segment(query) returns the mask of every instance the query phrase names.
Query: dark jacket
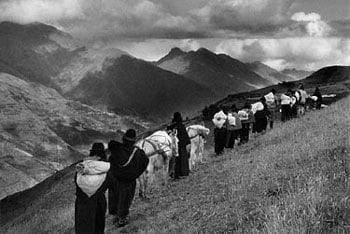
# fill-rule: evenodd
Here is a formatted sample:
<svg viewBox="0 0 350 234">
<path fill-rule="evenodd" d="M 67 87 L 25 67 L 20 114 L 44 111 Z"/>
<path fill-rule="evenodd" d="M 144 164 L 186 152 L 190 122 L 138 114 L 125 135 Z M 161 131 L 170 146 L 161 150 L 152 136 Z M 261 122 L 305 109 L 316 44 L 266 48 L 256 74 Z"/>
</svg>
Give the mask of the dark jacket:
<svg viewBox="0 0 350 234">
<path fill-rule="evenodd" d="M 142 149 L 137 148 L 131 144 L 125 143 L 121 144 L 116 148 L 116 149 L 112 151 L 109 160 L 111 164 L 111 171 L 114 178 L 121 181 L 132 181 L 136 179 L 146 170 L 149 160 L 145 153 Z M 134 150 L 136 150 L 133 157 L 127 165 L 126 164 L 129 160 Z"/>
</svg>

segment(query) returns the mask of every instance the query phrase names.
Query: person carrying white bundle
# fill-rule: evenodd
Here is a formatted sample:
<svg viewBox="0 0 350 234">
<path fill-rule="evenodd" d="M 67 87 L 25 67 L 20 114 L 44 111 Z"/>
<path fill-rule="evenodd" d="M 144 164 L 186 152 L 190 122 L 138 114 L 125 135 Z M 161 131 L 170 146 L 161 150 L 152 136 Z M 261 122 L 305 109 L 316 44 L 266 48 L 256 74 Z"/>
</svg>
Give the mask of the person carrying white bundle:
<svg viewBox="0 0 350 234">
<path fill-rule="evenodd" d="M 226 143 L 225 147 L 231 149 L 233 149 L 234 148 L 235 140 L 239 137 L 242 127 L 240 119 L 237 112 L 239 112 L 238 111 L 235 104 L 234 103 L 228 111 L 226 126 L 227 130 L 226 139 Z"/>
<path fill-rule="evenodd" d="M 223 152 L 225 146 L 226 140 L 226 127 L 224 126 L 226 122 L 227 116 L 223 111 L 221 108 L 214 116 L 212 120 L 215 126 L 214 133 L 214 137 L 215 147 L 214 145 L 216 155 L 221 155 Z"/>
<path fill-rule="evenodd" d="M 105 161 L 105 155 L 103 143 L 94 143 L 90 152 L 90 157 L 87 157 L 82 161 L 76 165 L 76 173 L 75 178 L 76 190 L 75 213 L 75 233 L 104 233 L 105 224 L 106 202 L 105 192 L 110 185 L 110 177 L 108 173 L 110 166 L 110 162 L 100 161 L 101 159 Z"/>
<path fill-rule="evenodd" d="M 275 95 L 276 95 L 276 90 L 274 89 L 272 89 L 269 93 L 264 96 L 266 101 L 267 107 L 270 113 L 269 119 L 268 120 L 270 128 L 271 130 L 273 127 L 274 120 L 275 118 L 275 114 L 277 106 L 277 99 Z"/>
</svg>

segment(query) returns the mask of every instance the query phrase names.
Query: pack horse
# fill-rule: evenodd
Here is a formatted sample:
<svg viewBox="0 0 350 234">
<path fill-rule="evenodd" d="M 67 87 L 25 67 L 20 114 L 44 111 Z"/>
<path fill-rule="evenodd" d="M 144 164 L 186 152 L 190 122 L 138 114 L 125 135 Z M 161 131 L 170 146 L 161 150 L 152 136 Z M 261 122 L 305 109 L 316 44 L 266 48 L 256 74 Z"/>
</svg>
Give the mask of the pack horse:
<svg viewBox="0 0 350 234">
<path fill-rule="evenodd" d="M 204 148 L 205 139 L 204 138 L 209 135 L 210 131 L 210 130 L 202 125 L 191 125 L 186 128 L 186 129 L 191 140 L 191 147 L 189 163 L 189 169 L 192 170 L 197 162 L 203 162 L 203 158 Z"/>
<path fill-rule="evenodd" d="M 178 140 L 176 130 L 172 131 L 157 131 L 152 134 L 144 139 L 142 139 L 135 144 L 138 147 L 144 150 L 146 154 L 149 158 L 149 163 L 146 170 L 138 179 L 139 183 L 139 196 L 145 199 L 147 192 L 147 188 L 149 184 L 153 182 L 156 175 L 160 173 L 162 177 L 162 182 L 165 186 L 167 184 L 169 176 L 169 164 L 171 157 L 178 157 Z"/>
</svg>

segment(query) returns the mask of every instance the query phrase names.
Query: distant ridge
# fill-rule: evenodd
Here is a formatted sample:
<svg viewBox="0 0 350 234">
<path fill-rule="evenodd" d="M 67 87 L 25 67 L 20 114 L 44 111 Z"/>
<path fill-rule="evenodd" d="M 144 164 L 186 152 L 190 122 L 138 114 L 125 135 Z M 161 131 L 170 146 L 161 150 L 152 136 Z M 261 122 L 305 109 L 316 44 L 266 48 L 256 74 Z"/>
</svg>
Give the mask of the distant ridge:
<svg viewBox="0 0 350 234">
<path fill-rule="evenodd" d="M 278 84 L 279 82 L 283 82 L 296 80 L 295 78 L 291 77 L 280 72 L 258 61 L 254 61 L 256 62 L 248 63 L 247 62 L 248 67 L 253 71 L 262 77 L 271 82 L 274 84 Z"/>
<path fill-rule="evenodd" d="M 332 82 L 349 81 L 350 79 L 350 66 L 329 66 L 320 69 L 309 76 L 304 80 L 309 83 L 311 82 L 315 83 L 322 82 L 326 83 L 328 82 Z"/>
<path fill-rule="evenodd" d="M 237 92 L 247 91 L 267 86 L 273 84 L 272 82 L 263 78 L 254 72 L 245 64 L 227 55 L 221 54 L 216 54 L 205 48 L 200 48 L 196 51 L 185 52 L 178 48 L 172 48 L 168 54 L 155 63 L 163 69 L 171 71 L 184 76 L 198 83 L 206 86 L 212 90 L 216 95 L 218 97 L 220 97 Z"/>
<path fill-rule="evenodd" d="M 188 114 L 206 104 L 214 95 L 208 88 L 193 81 L 171 72 L 162 69 L 147 62 L 123 54 L 121 57 L 109 60 L 109 65 L 99 72 L 91 73 L 83 79 L 75 89 L 68 93 L 70 97 L 95 105 L 107 105 L 109 109 L 119 112 L 132 112 L 143 117 L 170 118 L 174 111 L 181 111 Z"/>
<path fill-rule="evenodd" d="M 313 73 L 313 71 L 312 71 L 299 70 L 294 68 L 292 69 L 285 69 L 280 72 L 286 75 L 294 78 L 294 80 L 300 80 L 305 78 Z"/>
</svg>

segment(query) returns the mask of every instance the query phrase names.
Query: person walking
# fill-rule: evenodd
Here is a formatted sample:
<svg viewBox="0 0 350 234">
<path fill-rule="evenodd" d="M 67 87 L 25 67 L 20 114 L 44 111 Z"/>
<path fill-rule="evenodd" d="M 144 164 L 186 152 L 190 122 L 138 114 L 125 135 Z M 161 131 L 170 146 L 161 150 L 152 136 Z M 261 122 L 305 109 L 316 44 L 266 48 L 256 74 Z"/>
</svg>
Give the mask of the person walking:
<svg viewBox="0 0 350 234">
<path fill-rule="evenodd" d="M 136 179 L 146 170 L 149 160 L 144 151 L 135 146 L 136 138 L 136 131 L 133 129 L 128 129 L 122 138 L 122 143 L 115 141 L 109 141 L 108 148 L 111 153 L 109 160 L 111 164 L 111 171 L 114 178 L 111 193 L 109 200 L 111 204 L 110 209 L 110 213 L 116 215 L 114 222 L 117 223 L 118 227 L 123 227 L 129 223 L 128 214 L 129 216 L 129 209 L 132 203 L 134 197 L 136 185 Z"/>
<path fill-rule="evenodd" d="M 75 233 L 88 234 L 99 234 L 104 233 L 105 225 L 105 216 L 107 204 L 106 203 L 105 191 L 110 187 L 111 179 L 109 172 L 110 167 L 110 163 L 105 161 L 105 151 L 102 143 L 94 143 L 90 152 L 90 157 L 87 157 L 76 165 L 75 183 L 76 187 L 75 214 Z"/>
<path fill-rule="evenodd" d="M 221 108 L 214 116 L 212 120 L 215 126 L 214 131 L 214 150 L 216 154 L 216 155 L 220 155 L 223 153 L 226 141 L 226 127 L 224 126 L 227 118 L 227 116 L 223 111 Z"/>
<path fill-rule="evenodd" d="M 240 134 L 240 130 L 242 129 L 242 125 L 237 113 L 237 110 L 236 105 L 232 105 L 230 109 L 228 111 L 226 123 L 226 127 L 227 131 L 226 136 L 226 142 L 225 147 L 231 149 L 233 149 L 234 148 L 235 140 L 238 139 L 238 138 Z"/>
<path fill-rule="evenodd" d="M 300 116 L 305 115 L 306 107 L 306 101 L 308 97 L 308 95 L 304 88 L 303 84 L 300 84 L 298 87 L 296 94 L 298 101 L 298 112 Z"/>
<path fill-rule="evenodd" d="M 255 120 L 253 112 L 251 110 L 251 106 L 250 104 L 246 102 L 244 105 L 242 110 L 238 111 L 238 115 L 240 119 L 242 126 L 242 128 L 240 134 L 240 140 L 239 144 L 244 144 L 248 142 L 249 140 L 250 125 L 255 122 Z"/>
<path fill-rule="evenodd" d="M 188 176 L 189 174 L 189 155 L 191 143 L 190 138 L 183 123 L 182 124 L 183 120 L 181 115 L 179 112 L 175 112 L 173 116 L 172 123 L 172 127 L 176 129 L 177 131 L 178 145 L 178 149 L 179 155 L 175 160 L 175 172 L 174 179 L 180 179 L 181 177 Z"/>
<path fill-rule="evenodd" d="M 313 96 L 317 97 L 316 101 L 315 105 L 316 103 L 316 109 L 321 109 L 322 103 L 323 105 L 323 100 L 322 95 L 319 89 L 319 87 L 316 87 L 314 92 L 313 95 Z"/>
<path fill-rule="evenodd" d="M 291 96 L 291 90 L 289 90 L 285 93 L 281 94 L 281 121 L 284 122 L 290 119 L 290 111 L 292 100 L 290 96 Z"/>
<path fill-rule="evenodd" d="M 264 96 L 266 101 L 267 107 L 270 114 L 268 120 L 268 122 L 271 130 L 273 127 L 274 121 L 276 113 L 277 103 L 276 90 L 274 89 L 272 89 L 269 93 Z"/>
</svg>

